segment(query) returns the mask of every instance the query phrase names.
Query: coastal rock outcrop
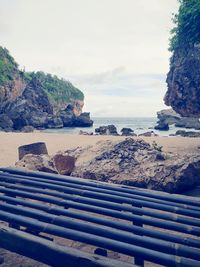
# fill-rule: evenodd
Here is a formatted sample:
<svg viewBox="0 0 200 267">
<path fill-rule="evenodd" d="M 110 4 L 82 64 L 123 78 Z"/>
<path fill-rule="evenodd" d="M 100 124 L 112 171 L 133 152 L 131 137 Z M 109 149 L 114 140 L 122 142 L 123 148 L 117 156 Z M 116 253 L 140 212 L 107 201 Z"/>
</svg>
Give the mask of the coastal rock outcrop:
<svg viewBox="0 0 200 267">
<path fill-rule="evenodd" d="M 158 112 L 157 111 L 158 125 L 155 126 L 155 129 L 159 129 L 166 125 L 170 125 L 174 124 L 176 127 L 193 128 L 197 130 L 199 130 L 200 128 L 200 120 L 197 118 L 187 117 L 183 117 L 172 109 L 165 109 Z"/>
<path fill-rule="evenodd" d="M 119 135 L 117 131 L 117 129 L 115 125 L 108 125 L 106 126 L 100 126 L 100 127 L 95 129 L 95 133 L 96 133 L 100 135 L 112 135 L 116 136 Z"/>
<path fill-rule="evenodd" d="M 165 96 L 164 100 L 166 105 L 170 106 L 178 113 L 182 116 L 187 117 L 193 117 L 200 118 L 200 71 L 199 73 L 200 67 L 200 43 L 195 43 L 194 45 L 186 48 L 176 48 L 171 59 L 170 66 L 170 70 L 167 76 L 167 83 L 168 89 Z"/>
<path fill-rule="evenodd" d="M 6 131 L 22 131 L 27 125 L 37 129 L 53 128 L 72 127 L 89 127 L 94 123 L 90 118 L 90 113 L 81 113 L 82 111 L 84 97 L 83 93 L 69 82 L 52 75 L 41 72 L 31 73 L 19 70 L 17 64 L 9 53 L 5 48 L 0 47 L 0 62 L 1 60 L 0 69 L 0 129 Z"/>
<path fill-rule="evenodd" d="M 129 185 L 169 192 L 181 192 L 196 185 L 200 185 L 200 155 L 192 154 L 185 154 L 180 156 L 176 154 L 165 154 L 157 150 L 142 140 L 136 140 L 129 138 L 120 142 L 107 145 L 107 150 L 102 152 L 97 153 L 87 161 L 81 162 L 80 158 L 84 156 L 85 151 L 79 149 L 79 156 L 76 152 L 77 162 L 76 166 L 71 176 L 86 178 L 103 181 Z M 70 151 L 68 151 L 68 152 L 70 156 Z M 73 155 L 74 151 L 71 152 Z"/>
<path fill-rule="evenodd" d="M 200 137 L 200 132 L 189 131 L 179 130 L 177 131 L 176 131 L 175 135 L 178 135 L 184 137 Z"/>
<path fill-rule="evenodd" d="M 130 128 L 122 128 L 121 131 L 122 134 L 120 135 L 125 136 L 137 136 L 134 132 L 134 130 Z"/>
</svg>

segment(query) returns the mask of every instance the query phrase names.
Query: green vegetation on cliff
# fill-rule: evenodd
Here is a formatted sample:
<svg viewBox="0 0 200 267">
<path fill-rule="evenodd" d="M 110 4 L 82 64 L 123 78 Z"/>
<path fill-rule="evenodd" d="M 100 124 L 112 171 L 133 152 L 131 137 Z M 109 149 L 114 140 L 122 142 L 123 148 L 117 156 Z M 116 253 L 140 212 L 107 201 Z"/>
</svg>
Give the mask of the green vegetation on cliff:
<svg viewBox="0 0 200 267">
<path fill-rule="evenodd" d="M 46 74 L 44 72 L 41 71 L 37 72 L 26 73 L 26 77 L 29 76 L 29 80 L 34 78 L 38 80 L 47 94 L 51 100 L 61 103 L 71 102 L 70 101 L 71 99 L 82 100 L 84 99 L 84 95 L 80 90 L 73 86 L 70 82 L 63 79 L 59 79 L 56 75 Z"/>
<path fill-rule="evenodd" d="M 2 85 L 5 83 L 13 80 L 17 72 L 19 72 L 18 69 L 18 65 L 15 61 L 13 57 L 10 55 L 8 50 L 7 49 L 0 46 L 0 85 Z"/>
<path fill-rule="evenodd" d="M 190 46 L 200 42 L 200 0 L 178 0 L 180 4 L 179 9 L 177 14 L 174 14 L 172 19 L 175 25 L 175 26 L 171 31 L 170 45 L 169 50 L 172 51 L 179 47 L 186 47 L 184 48 L 190 47 Z"/>
<path fill-rule="evenodd" d="M 24 80 L 27 84 L 33 79 L 37 79 L 40 84 L 42 89 L 46 92 L 50 100 L 57 103 L 65 103 L 70 102 L 74 100 L 84 100 L 84 94 L 80 90 L 73 86 L 70 82 L 63 79 L 59 79 L 56 75 L 46 74 L 42 71 L 36 72 L 28 72 L 20 71 L 16 62 L 7 49 L 0 46 L 0 85 L 7 85 L 7 82 L 12 81 L 17 76 Z"/>
</svg>

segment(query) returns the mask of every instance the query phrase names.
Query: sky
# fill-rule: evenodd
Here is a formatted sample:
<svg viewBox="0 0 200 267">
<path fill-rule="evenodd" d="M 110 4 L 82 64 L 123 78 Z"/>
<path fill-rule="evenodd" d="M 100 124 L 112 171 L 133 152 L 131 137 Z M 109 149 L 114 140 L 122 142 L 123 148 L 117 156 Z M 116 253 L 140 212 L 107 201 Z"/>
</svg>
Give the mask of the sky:
<svg viewBox="0 0 200 267">
<path fill-rule="evenodd" d="M 0 45 L 8 49 L 20 66 L 28 71 L 35 71 L 40 70 L 51 73 L 70 81 L 85 93 L 85 102 L 84 111 L 90 111 L 92 116 L 107 117 L 151 117 L 156 116 L 156 112 L 166 107 L 162 101 L 167 88 L 165 80 L 169 67 L 169 61 L 170 53 L 168 49 L 170 30 L 173 26 L 171 19 L 172 13 L 176 13 L 178 8 L 177 0 L 0 0 Z"/>
</svg>

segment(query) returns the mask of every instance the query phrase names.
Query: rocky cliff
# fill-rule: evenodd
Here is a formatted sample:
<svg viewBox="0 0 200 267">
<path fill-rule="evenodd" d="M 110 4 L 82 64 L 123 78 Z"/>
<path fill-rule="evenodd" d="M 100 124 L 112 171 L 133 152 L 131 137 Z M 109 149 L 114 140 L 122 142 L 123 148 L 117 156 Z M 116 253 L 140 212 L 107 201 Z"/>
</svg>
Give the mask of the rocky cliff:
<svg viewBox="0 0 200 267">
<path fill-rule="evenodd" d="M 188 117 L 195 117 L 200 118 L 200 44 L 196 44 L 188 48 L 178 48 L 175 50 L 171 59 L 170 67 L 170 71 L 167 75 L 167 81 L 168 89 L 164 99 L 166 105 L 171 106 L 175 111 L 183 116 Z"/>
<path fill-rule="evenodd" d="M 165 109 L 158 112 L 157 111 L 157 116 L 158 120 L 156 128 L 162 128 L 163 125 L 173 125 L 173 124 L 177 127 L 181 127 L 185 128 L 192 129 L 200 130 L 200 122 L 198 118 L 187 117 L 183 117 L 172 109 Z"/>
<path fill-rule="evenodd" d="M 89 113 L 81 113 L 84 102 L 84 97 L 83 93 L 69 82 L 52 75 L 43 73 L 44 72 L 29 73 L 19 70 L 17 64 L 5 48 L 0 47 L 0 129 L 10 131 L 15 130 L 20 131 L 24 129 L 24 127 L 31 126 L 38 129 L 51 128 L 58 128 L 76 126 L 87 127 L 92 125 L 94 123 L 90 119 Z"/>
</svg>

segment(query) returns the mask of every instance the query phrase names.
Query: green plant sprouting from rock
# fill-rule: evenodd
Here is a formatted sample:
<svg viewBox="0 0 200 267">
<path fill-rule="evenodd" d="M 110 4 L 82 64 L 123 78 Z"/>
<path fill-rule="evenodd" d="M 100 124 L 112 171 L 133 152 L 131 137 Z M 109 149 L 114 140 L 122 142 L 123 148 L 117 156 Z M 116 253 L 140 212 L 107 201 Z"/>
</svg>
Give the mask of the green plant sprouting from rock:
<svg viewBox="0 0 200 267">
<path fill-rule="evenodd" d="M 155 141 L 153 141 L 152 146 L 154 149 L 160 152 L 162 152 L 163 146 L 158 145 Z"/>
</svg>

